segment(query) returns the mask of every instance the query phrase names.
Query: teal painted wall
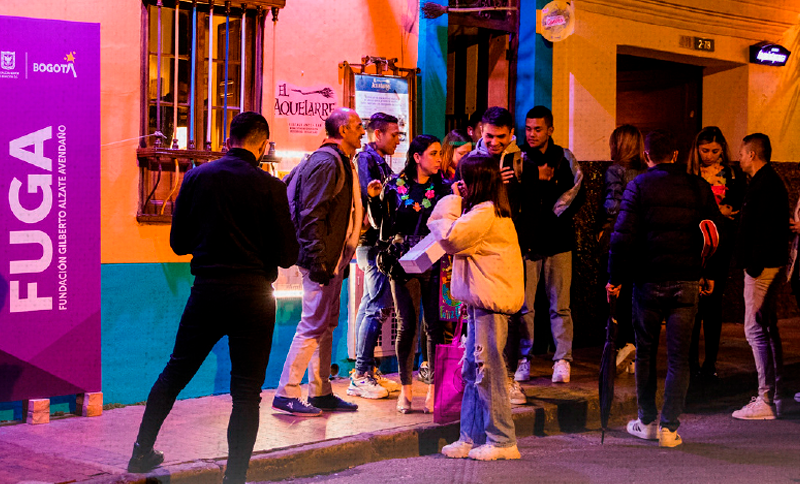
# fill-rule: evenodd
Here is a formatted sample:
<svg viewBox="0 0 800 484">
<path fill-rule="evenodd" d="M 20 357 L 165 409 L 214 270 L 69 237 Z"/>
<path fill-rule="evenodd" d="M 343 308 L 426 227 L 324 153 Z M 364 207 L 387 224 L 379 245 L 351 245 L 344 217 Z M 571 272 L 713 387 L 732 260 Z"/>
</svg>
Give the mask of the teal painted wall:
<svg viewBox="0 0 800 484">
<path fill-rule="evenodd" d="M 104 264 L 102 268 L 102 347 L 104 403 L 134 403 L 146 400 L 150 388 L 169 359 L 182 312 L 189 295 L 193 280 L 188 263 Z M 271 353 L 264 388 L 276 388 L 301 311 L 300 298 L 278 300 L 276 322 Z M 195 377 L 178 397 L 183 399 L 229 392 L 230 372 L 227 338 L 223 338 L 214 348 Z M 333 362 L 340 366 L 340 375 L 347 375 L 354 364 L 347 359 L 346 337 L 348 296 L 346 290 L 342 292 L 339 325 L 333 335 Z"/>
<path fill-rule="evenodd" d="M 445 116 L 447 89 L 446 85 L 447 77 L 448 21 L 447 15 L 443 15 L 436 19 L 426 19 L 420 10 L 419 17 L 418 65 L 421 71 L 417 101 L 417 111 L 421 120 L 421 126 L 417 130 L 417 134 L 431 134 L 443 139 L 445 134 Z M 432 2 L 447 6 L 447 0 L 437 0 Z"/>
<path fill-rule="evenodd" d="M 516 96 L 514 109 L 517 139 L 521 143 L 525 136 L 525 117 L 528 111 L 536 105 L 544 105 L 552 110 L 553 45 L 536 32 L 536 10 L 543 8 L 549 0 L 520 1 L 520 25 L 517 67 Z"/>
</svg>

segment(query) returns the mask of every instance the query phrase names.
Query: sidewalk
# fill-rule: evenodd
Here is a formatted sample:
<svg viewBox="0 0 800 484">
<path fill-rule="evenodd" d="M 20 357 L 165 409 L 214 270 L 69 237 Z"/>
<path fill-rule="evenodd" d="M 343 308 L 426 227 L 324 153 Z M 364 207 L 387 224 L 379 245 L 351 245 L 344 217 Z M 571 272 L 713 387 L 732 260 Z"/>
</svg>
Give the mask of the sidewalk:
<svg viewBox="0 0 800 484">
<path fill-rule="evenodd" d="M 220 483 L 227 453 L 226 431 L 231 403 L 228 395 L 177 401 L 162 429 L 156 447 L 165 453 L 165 463 L 149 475 L 127 474 L 126 468 L 144 406 L 133 406 L 105 411 L 100 418 L 55 418 L 47 425 L 15 424 L 0 427 L 0 484 L 75 482 L 97 484 L 126 483 Z M 374 461 L 423 455 L 438 452 L 442 446 L 458 438 L 458 422 L 442 425 L 433 424 L 431 416 L 419 412 L 403 415 L 396 413 L 396 393 L 384 400 L 348 399 L 359 403 L 359 411 L 352 413 L 326 413 L 317 418 L 299 418 L 272 413 L 271 406 L 274 389 L 262 392 L 261 424 L 248 478 L 253 481 L 282 479 L 288 477 L 332 472 Z M 532 361 L 532 380 L 523 385 L 529 405 L 513 407 L 518 437 L 599 429 L 597 386 L 600 348 L 576 349 L 570 384 L 554 384 L 550 382 L 552 362 L 539 357 Z M 740 324 L 724 324 L 718 369 L 721 379 L 717 385 L 690 388 L 689 404 L 722 395 L 742 395 L 742 406 L 757 387 L 752 354 Z M 633 375 L 623 374 L 617 378 L 610 432 L 624 432 L 624 422 L 635 415 L 636 404 Z M 800 318 L 781 321 L 787 379 L 794 391 L 800 367 Z M 426 389 L 425 385 L 415 381 L 414 408 L 421 409 Z M 334 381 L 334 391 L 344 397 L 348 379 Z M 661 373 L 666 372 L 663 358 L 659 361 Z M 660 349 L 664 354 L 663 331 Z"/>
</svg>

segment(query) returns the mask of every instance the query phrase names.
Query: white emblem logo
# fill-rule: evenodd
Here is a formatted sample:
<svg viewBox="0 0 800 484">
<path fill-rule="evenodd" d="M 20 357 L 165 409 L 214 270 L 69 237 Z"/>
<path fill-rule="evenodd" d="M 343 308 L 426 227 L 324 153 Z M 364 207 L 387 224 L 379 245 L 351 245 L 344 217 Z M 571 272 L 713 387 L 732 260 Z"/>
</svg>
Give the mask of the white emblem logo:
<svg viewBox="0 0 800 484">
<path fill-rule="evenodd" d="M 0 59 L 0 68 L 4 70 L 11 70 L 15 69 L 15 52 L 9 51 L 2 51 Z"/>
</svg>

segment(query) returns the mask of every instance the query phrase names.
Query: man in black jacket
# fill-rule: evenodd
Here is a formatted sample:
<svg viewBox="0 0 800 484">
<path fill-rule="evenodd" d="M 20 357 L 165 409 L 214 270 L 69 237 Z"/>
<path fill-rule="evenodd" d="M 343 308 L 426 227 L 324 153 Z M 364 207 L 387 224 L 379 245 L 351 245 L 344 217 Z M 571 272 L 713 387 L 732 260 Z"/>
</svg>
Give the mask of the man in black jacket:
<svg viewBox="0 0 800 484">
<path fill-rule="evenodd" d="M 228 428 L 229 454 L 224 483 L 244 483 L 259 425 L 260 394 L 270 353 L 276 310 L 271 284 L 277 279 L 278 266 L 288 268 L 296 262 L 299 249 L 290 217 L 285 184 L 259 168 L 259 161 L 267 145 L 270 130 L 266 121 L 259 113 L 246 112 L 238 115 L 231 121 L 228 151 L 223 158 L 191 169 L 186 173 L 175 205 L 170 236 L 171 248 L 179 255 L 192 254 L 191 271 L 196 277 L 180 323 L 173 352 L 168 363 L 151 390 L 128 468 L 129 472 L 147 472 L 164 461 L 163 453 L 152 449 L 157 435 L 178 394 L 193 377 L 215 344 L 226 334 L 229 339 L 231 366 L 230 389 L 233 405 Z"/>
<path fill-rule="evenodd" d="M 678 154 L 674 139 L 664 131 L 657 130 L 647 135 L 645 142 L 645 158 L 650 169 L 630 182 L 625 190 L 618 218 L 611 238 L 609 260 L 609 282 L 606 287 L 609 297 L 618 297 L 621 281 L 633 280 L 633 321 L 637 346 L 635 375 L 638 401 L 638 419 L 628 422 L 628 433 L 643 439 L 659 441 L 659 446 L 674 447 L 683 443 L 677 432 L 690 377 L 688 356 L 692 331 L 700 293 L 712 294 L 714 281 L 701 279 L 704 273 L 702 264 L 703 238 L 699 225 L 702 220 L 710 220 L 718 225 L 722 219 L 709 184 L 698 176 L 686 173 L 684 166 L 674 164 Z M 667 372 L 660 426 L 656 423 L 657 352 L 662 321 L 666 321 L 667 343 Z"/>
<path fill-rule="evenodd" d="M 781 415 L 784 406 L 792 401 L 790 396 L 784 400 L 782 346 L 777 324 L 776 304 L 777 296 L 785 277 L 783 271 L 788 259 L 788 246 L 790 235 L 786 220 L 790 219 L 788 194 L 783 182 L 770 163 L 771 155 L 771 145 L 768 137 L 760 132 L 744 137 L 739 153 L 742 170 L 751 177 L 741 210 L 741 221 L 736 250 L 736 259 L 739 266 L 744 268 L 745 334 L 753 352 L 758 376 L 758 395 L 742 408 L 732 413 L 733 418 L 749 420 L 771 420 Z"/>
<path fill-rule="evenodd" d="M 333 394 L 329 379 L 332 353 L 332 334 L 338 324 L 342 283 L 347 276 L 350 262 L 355 252 L 364 217 L 357 172 L 352 160 L 365 132 L 360 118 L 355 111 L 347 108 L 338 108 L 325 120 L 325 128 L 328 137 L 320 148 L 300 163 L 287 179 L 291 215 L 301 247 L 298 264 L 302 277 L 303 290 L 301 318 L 288 353 L 272 405 L 273 410 L 297 416 L 319 416 L 322 409 L 352 411 L 357 409 L 357 405 L 345 401 Z M 300 382 L 309 368 L 308 402 L 301 400 Z"/>
<path fill-rule="evenodd" d="M 515 222 L 525 263 L 525 303 L 521 311 L 518 364 L 513 378 L 518 381 L 528 381 L 530 372 L 530 352 L 532 348 L 534 331 L 534 305 L 539 280 L 543 280 L 548 301 L 551 330 L 555 346 L 552 382 L 565 383 L 570 382 L 570 363 L 572 359 L 573 327 L 570 302 L 572 267 L 572 254 L 575 247 L 575 235 L 573 219 L 584 198 L 582 187 L 582 174 L 572 152 L 555 144 L 552 138 L 554 130 L 552 113 L 546 106 L 535 106 L 526 114 L 526 144 L 523 148 L 522 174 L 519 195 L 520 214 Z"/>
</svg>

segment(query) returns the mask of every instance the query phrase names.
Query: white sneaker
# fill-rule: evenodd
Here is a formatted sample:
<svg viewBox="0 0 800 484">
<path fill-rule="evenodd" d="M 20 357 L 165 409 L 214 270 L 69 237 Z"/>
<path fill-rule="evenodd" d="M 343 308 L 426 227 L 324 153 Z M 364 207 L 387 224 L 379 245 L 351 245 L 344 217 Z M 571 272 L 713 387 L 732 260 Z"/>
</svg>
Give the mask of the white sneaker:
<svg viewBox="0 0 800 484">
<path fill-rule="evenodd" d="M 618 350 L 616 356 L 616 370 L 617 374 L 621 374 L 623 372 L 627 370 L 628 365 L 634 361 L 636 348 L 633 344 L 628 343 Z"/>
<path fill-rule="evenodd" d="M 508 447 L 497 447 L 492 444 L 486 444 L 474 448 L 468 452 L 468 457 L 471 459 L 483 461 L 504 460 L 513 460 L 522 458 L 516 445 Z"/>
<path fill-rule="evenodd" d="M 668 429 L 664 427 L 660 427 L 658 437 L 659 443 L 659 447 L 667 447 L 669 448 L 678 446 L 682 444 L 682 438 L 678 435 L 677 431 L 673 432 Z"/>
<path fill-rule="evenodd" d="M 473 447 L 473 444 L 459 440 L 455 442 L 447 445 L 442 448 L 441 453 L 447 457 L 452 458 L 467 458 L 469 453 Z"/>
<path fill-rule="evenodd" d="M 354 369 L 351 375 L 350 384 L 346 393 L 350 396 L 355 396 L 368 399 L 380 399 L 388 397 L 389 392 L 377 382 L 374 378 L 369 375 L 358 375 Z"/>
<path fill-rule="evenodd" d="M 376 368 L 373 376 L 379 385 L 386 389 L 389 393 L 394 392 L 400 391 L 401 385 L 394 381 L 387 378 Z"/>
<path fill-rule="evenodd" d="M 761 396 L 753 397 L 749 403 L 740 409 L 733 412 L 731 417 L 744 420 L 774 420 L 776 417 L 775 406 L 765 402 Z"/>
<path fill-rule="evenodd" d="M 561 382 L 564 383 L 568 383 L 570 380 L 570 364 L 567 360 L 561 359 L 556 362 L 553 366 L 552 382 L 557 383 Z"/>
<path fill-rule="evenodd" d="M 522 390 L 520 384 L 516 381 L 510 380 L 508 385 L 508 389 L 509 393 L 510 403 L 514 405 L 525 405 L 527 402 L 526 396 Z"/>
<path fill-rule="evenodd" d="M 645 440 L 659 440 L 658 424 L 655 420 L 649 424 L 645 425 L 638 419 L 629 421 L 627 425 L 627 432 L 632 435 Z"/>
<path fill-rule="evenodd" d="M 519 359 L 517 369 L 514 375 L 514 380 L 518 382 L 530 380 L 530 363 L 527 358 Z"/>
</svg>

